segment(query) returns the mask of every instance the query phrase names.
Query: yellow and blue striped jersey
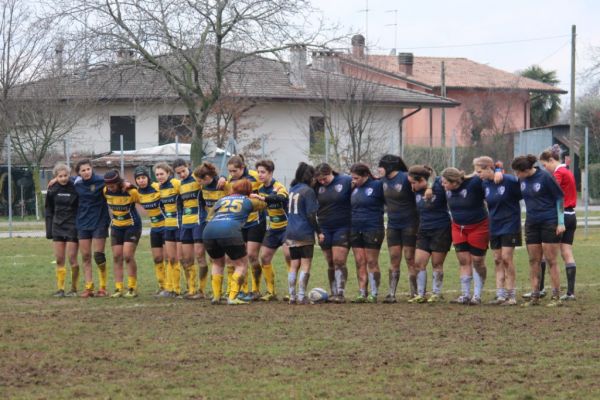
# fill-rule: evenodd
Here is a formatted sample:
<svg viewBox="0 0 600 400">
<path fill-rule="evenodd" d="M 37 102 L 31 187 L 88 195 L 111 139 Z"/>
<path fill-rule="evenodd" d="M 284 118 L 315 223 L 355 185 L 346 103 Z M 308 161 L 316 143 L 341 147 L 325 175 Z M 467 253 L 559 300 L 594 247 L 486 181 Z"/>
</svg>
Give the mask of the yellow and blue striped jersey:
<svg viewBox="0 0 600 400">
<path fill-rule="evenodd" d="M 188 177 L 180 181 L 180 186 L 179 191 L 182 204 L 181 217 L 182 227 L 187 228 L 191 228 L 200 223 L 200 214 L 201 210 L 200 205 L 200 186 L 190 172 Z"/>
<path fill-rule="evenodd" d="M 179 228 L 178 209 L 180 201 L 179 193 L 180 187 L 180 180 L 172 178 L 160 185 L 160 197 L 163 207 L 165 215 L 164 228 L 171 230 Z"/>
<path fill-rule="evenodd" d="M 152 230 L 158 231 L 163 229 L 165 217 L 160 198 L 160 186 L 157 182 L 153 182 L 144 188 L 138 188 L 139 198 L 139 204 L 145 209 L 150 220 Z"/>
<path fill-rule="evenodd" d="M 238 179 L 234 179 L 230 176 L 228 176 L 226 186 L 225 184 L 225 189 L 227 193 L 232 193 L 232 185 L 235 181 L 243 179 L 249 180 L 252 184 L 252 189 L 254 193 L 258 193 L 258 190 L 262 184 L 258 179 L 258 172 L 254 170 L 249 170 L 245 168 L 242 176 Z M 246 223 L 243 228 L 248 228 L 260 224 L 260 215 L 259 211 L 252 211 L 248 216 Z"/>
<path fill-rule="evenodd" d="M 285 201 L 280 203 L 275 203 L 271 204 L 266 208 L 267 216 L 267 230 L 284 230 L 287 226 L 287 216 L 285 211 L 288 195 L 288 193 L 284 185 L 274 179 L 272 179 L 268 186 L 263 185 L 259 188 L 258 192 L 260 195 L 265 197 L 274 194 L 285 197 Z"/>
<path fill-rule="evenodd" d="M 209 212 L 213 208 L 217 201 L 226 195 L 226 191 L 225 188 L 219 189 L 217 187 L 219 177 L 214 177 L 212 182 L 208 185 L 201 185 L 201 194 L 204 211 L 201 214 L 201 220 L 204 221 L 206 220 Z"/>
<path fill-rule="evenodd" d="M 133 188 L 126 191 L 112 192 L 108 191 L 107 187 L 104 187 L 103 192 L 105 198 L 108 206 L 111 212 L 112 221 L 111 223 L 113 228 L 124 228 L 132 226 L 141 226 L 141 221 L 138 213 L 135 207 L 135 203 L 139 202 L 139 195 L 137 189 Z"/>
</svg>

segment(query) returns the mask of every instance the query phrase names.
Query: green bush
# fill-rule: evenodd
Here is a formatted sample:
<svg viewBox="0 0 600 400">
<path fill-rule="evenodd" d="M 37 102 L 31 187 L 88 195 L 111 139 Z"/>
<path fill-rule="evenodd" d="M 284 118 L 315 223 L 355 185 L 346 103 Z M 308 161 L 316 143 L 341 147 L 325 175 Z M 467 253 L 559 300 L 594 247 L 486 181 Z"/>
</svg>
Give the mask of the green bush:
<svg viewBox="0 0 600 400">
<path fill-rule="evenodd" d="M 594 199 L 600 199 L 600 163 L 589 164 L 589 196 Z"/>
</svg>

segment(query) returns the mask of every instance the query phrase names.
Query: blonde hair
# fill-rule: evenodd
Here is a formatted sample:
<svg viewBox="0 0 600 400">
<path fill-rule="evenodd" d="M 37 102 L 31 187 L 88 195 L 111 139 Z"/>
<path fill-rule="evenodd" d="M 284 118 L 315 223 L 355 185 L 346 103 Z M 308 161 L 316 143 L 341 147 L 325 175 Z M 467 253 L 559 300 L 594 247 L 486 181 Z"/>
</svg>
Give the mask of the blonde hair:
<svg viewBox="0 0 600 400">
<path fill-rule="evenodd" d="M 462 183 L 465 179 L 465 175 L 464 171 L 459 170 L 456 168 L 452 167 L 448 167 L 443 170 L 441 174 L 444 179 L 449 182 L 454 183 Z"/>
<path fill-rule="evenodd" d="M 485 168 L 489 168 L 493 169 L 494 167 L 494 162 L 492 158 L 488 156 L 482 156 L 475 158 L 473 161 L 473 165 L 476 167 Z"/>
<path fill-rule="evenodd" d="M 67 175 L 70 175 L 71 170 L 70 167 L 65 164 L 61 162 L 58 162 L 53 168 L 53 176 L 56 178 L 61 171 L 66 171 Z"/>
<path fill-rule="evenodd" d="M 159 162 L 153 166 L 153 170 L 156 175 L 156 169 L 161 169 L 165 171 L 170 176 L 174 174 L 174 170 L 173 169 L 168 163 L 164 162 Z"/>
</svg>

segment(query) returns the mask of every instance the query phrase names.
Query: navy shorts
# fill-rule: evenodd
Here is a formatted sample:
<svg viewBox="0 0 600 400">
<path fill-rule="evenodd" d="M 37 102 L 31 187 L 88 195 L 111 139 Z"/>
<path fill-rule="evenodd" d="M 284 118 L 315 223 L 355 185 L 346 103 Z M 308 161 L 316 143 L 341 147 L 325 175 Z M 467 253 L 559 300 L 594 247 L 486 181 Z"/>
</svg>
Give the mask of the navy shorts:
<svg viewBox="0 0 600 400">
<path fill-rule="evenodd" d="M 574 211 L 569 211 L 565 210 L 564 218 L 564 222 L 566 230 L 561 237 L 561 243 L 566 244 L 572 245 L 574 241 L 575 232 L 577 227 L 577 219 Z"/>
<path fill-rule="evenodd" d="M 343 228 L 331 229 L 326 229 L 322 228 L 322 232 L 321 232 L 324 236 L 323 242 L 320 242 L 320 247 L 324 250 L 328 250 L 334 247 L 345 247 L 347 250 L 350 246 L 350 227 L 341 227 Z"/>
<path fill-rule="evenodd" d="M 415 247 L 417 240 L 417 234 L 418 226 L 411 226 L 400 229 L 388 228 L 386 233 L 387 239 L 387 243 L 388 247 L 396 246 L 400 246 Z"/>
<path fill-rule="evenodd" d="M 183 244 L 193 244 L 194 240 L 193 235 L 194 227 L 183 227 L 179 229 L 179 241 Z"/>
<path fill-rule="evenodd" d="M 226 255 L 232 260 L 236 260 L 247 255 L 245 242 L 240 238 L 221 238 L 219 239 L 204 239 L 204 243 L 206 251 L 212 259 L 218 259 L 223 257 Z"/>
<path fill-rule="evenodd" d="M 357 231 L 353 230 L 351 231 L 350 240 L 351 247 L 356 248 L 376 249 L 380 249 L 384 240 L 385 232 L 383 228 L 378 230 L 362 232 L 364 231 Z"/>
<path fill-rule="evenodd" d="M 178 242 L 179 240 L 179 230 L 178 228 L 176 229 L 165 229 L 163 232 L 163 237 L 165 242 Z"/>
<path fill-rule="evenodd" d="M 264 238 L 262 244 L 262 246 L 272 249 L 276 249 L 282 246 L 285 242 L 285 229 L 280 230 L 267 230 Z"/>
<path fill-rule="evenodd" d="M 88 230 L 78 230 L 78 240 L 99 239 L 106 239 L 109 235 L 108 226 L 99 226 L 94 229 Z"/>
<path fill-rule="evenodd" d="M 53 236 L 52 238 L 53 242 L 71 242 L 78 243 L 78 238 L 72 235 L 70 236 Z"/>
<path fill-rule="evenodd" d="M 150 235 L 150 240 L 151 248 L 162 248 L 164 244 L 164 234 L 162 230 L 161 231 L 151 230 Z"/>
<path fill-rule="evenodd" d="M 417 237 L 416 248 L 431 254 L 432 252 L 447 253 L 450 249 L 452 244 L 451 229 L 450 225 L 445 228 L 435 229 L 420 229 L 417 233 Z"/>
<path fill-rule="evenodd" d="M 308 258 L 313 258 L 314 250 L 314 245 L 303 245 L 305 246 L 291 247 L 289 248 L 290 258 L 292 260 L 299 260 L 303 258 L 307 259 Z"/>
<path fill-rule="evenodd" d="M 111 245 L 113 246 L 122 245 L 127 242 L 138 244 L 139 240 L 141 236 L 141 226 L 132 226 L 128 227 L 122 228 L 111 227 Z"/>
<path fill-rule="evenodd" d="M 242 234 L 244 242 L 251 242 L 262 243 L 265 235 L 266 227 L 265 222 L 260 223 L 252 226 L 248 228 L 242 228 Z"/>
<path fill-rule="evenodd" d="M 201 222 L 201 223 L 195 226 L 193 232 L 193 237 L 194 243 L 203 243 L 203 233 L 207 223 L 205 222 Z"/>
<path fill-rule="evenodd" d="M 543 222 L 534 224 L 526 223 L 525 230 L 526 244 L 531 245 L 546 243 L 549 244 L 556 244 L 561 242 L 561 236 L 556 235 L 556 231 L 557 225 L 549 222 Z"/>
<path fill-rule="evenodd" d="M 522 246 L 522 235 L 520 230 L 518 233 L 499 235 L 492 235 L 490 238 L 490 248 L 493 250 L 498 250 L 504 247 L 518 247 Z"/>
</svg>

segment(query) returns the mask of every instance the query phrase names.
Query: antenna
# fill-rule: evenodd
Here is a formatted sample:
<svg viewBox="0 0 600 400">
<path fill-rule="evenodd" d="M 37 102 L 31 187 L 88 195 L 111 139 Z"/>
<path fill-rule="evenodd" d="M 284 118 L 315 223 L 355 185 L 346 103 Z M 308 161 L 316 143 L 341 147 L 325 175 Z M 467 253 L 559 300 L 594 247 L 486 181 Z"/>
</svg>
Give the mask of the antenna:
<svg viewBox="0 0 600 400">
<path fill-rule="evenodd" d="M 358 11 L 360 12 L 364 12 L 365 14 L 365 45 L 366 55 L 368 58 L 368 36 L 369 38 L 368 31 L 368 21 L 369 13 L 371 10 L 369 8 L 368 0 L 365 0 L 365 9 L 361 10 Z"/>
<path fill-rule="evenodd" d="M 393 26 L 394 28 L 394 47 L 391 55 L 396 55 L 397 46 L 398 28 L 398 12 L 397 8 L 392 10 L 387 10 L 386 13 L 394 13 L 394 23 L 392 24 L 387 24 L 384 26 Z"/>
</svg>

